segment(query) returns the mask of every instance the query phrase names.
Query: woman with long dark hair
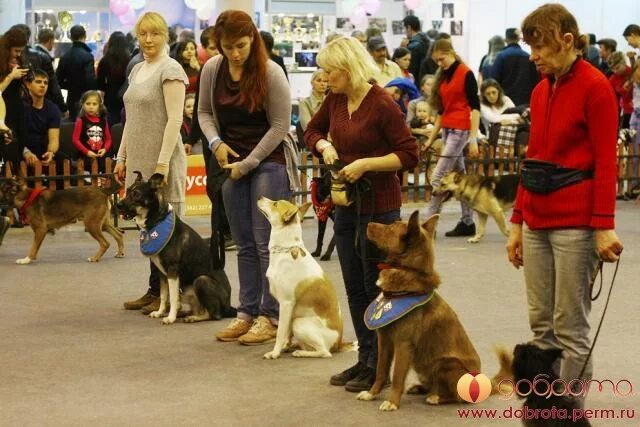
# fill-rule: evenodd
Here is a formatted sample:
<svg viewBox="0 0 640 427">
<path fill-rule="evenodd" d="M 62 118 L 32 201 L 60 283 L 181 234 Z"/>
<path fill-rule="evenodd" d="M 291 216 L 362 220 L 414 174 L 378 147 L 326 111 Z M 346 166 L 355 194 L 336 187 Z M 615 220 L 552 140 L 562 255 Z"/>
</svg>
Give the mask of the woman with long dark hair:
<svg viewBox="0 0 640 427">
<path fill-rule="evenodd" d="M 186 40 L 177 43 L 175 49 L 175 55 L 174 59 L 181 64 L 189 80 L 189 84 L 186 90 L 186 94 L 195 93 L 199 74 L 201 68 L 197 58 L 197 48 L 195 42 L 191 40 Z"/>
<path fill-rule="evenodd" d="M 129 44 L 124 33 L 116 31 L 109 37 L 106 48 L 105 54 L 99 63 L 97 73 L 97 85 L 98 89 L 104 91 L 104 104 L 107 108 L 109 120 L 109 124 L 113 125 L 121 121 L 121 111 L 124 107 L 123 94 L 121 90 L 126 81 L 126 68 L 130 59 Z"/>
<path fill-rule="evenodd" d="M 238 315 L 227 327 L 216 334 L 217 339 L 224 341 L 237 341 L 249 345 L 270 342 L 275 339 L 279 314 L 279 303 L 270 293 L 266 272 L 269 262 L 268 244 L 270 233 L 270 224 L 257 208 L 257 199 L 262 196 L 275 200 L 290 198 L 290 183 L 287 171 L 283 140 L 289 129 L 291 114 L 290 89 L 283 71 L 276 63 L 270 60 L 258 31 L 250 16 L 240 10 L 227 10 L 220 15 L 215 24 L 215 39 L 221 54 L 210 59 L 203 68 L 200 83 L 198 118 L 200 126 L 219 165 L 229 171 L 229 176 L 222 186 L 222 194 L 233 238 L 237 245 L 238 268 L 240 289 Z"/>
</svg>

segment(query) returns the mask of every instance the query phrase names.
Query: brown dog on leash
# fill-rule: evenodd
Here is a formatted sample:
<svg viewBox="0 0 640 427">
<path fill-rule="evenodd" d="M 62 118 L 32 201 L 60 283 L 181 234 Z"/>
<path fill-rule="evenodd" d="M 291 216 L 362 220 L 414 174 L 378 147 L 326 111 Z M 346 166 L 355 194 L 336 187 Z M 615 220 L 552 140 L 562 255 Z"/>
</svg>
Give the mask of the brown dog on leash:
<svg viewBox="0 0 640 427">
<path fill-rule="evenodd" d="M 98 262 L 110 245 L 104 236 L 104 230 L 115 239 L 118 245 L 117 258 L 124 257 L 124 246 L 122 232 L 112 225 L 109 217 L 111 205 L 109 195 L 115 193 L 119 187 L 115 182 L 110 188 L 99 188 L 91 186 L 71 188 L 63 190 L 53 191 L 46 189 L 30 189 L 23 178 L 14 176 L 6 180 L 0 187 L 0 198 L 4 199 L 10 206 L 17 208 L 28 221 L 34 233 L 34 240 L 28 255 L 24 258 L 16 260 L 16 264 L 28 264 L 35 260 L 39 249 L 47 233 L 52 233 L 57 229 L 80 220 L 84 221 L 85 229 L 100 245 L 97 253 L 87 260 L 91 262 Z"/>
</svg>

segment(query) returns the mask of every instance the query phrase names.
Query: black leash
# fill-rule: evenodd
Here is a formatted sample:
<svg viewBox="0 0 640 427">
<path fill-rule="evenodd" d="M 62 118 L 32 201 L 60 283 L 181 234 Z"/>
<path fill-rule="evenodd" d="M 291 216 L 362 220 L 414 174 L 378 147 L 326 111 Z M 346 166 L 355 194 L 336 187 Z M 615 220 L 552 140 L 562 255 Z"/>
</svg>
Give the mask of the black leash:
<svg viewBox="0 0 640 427">
<path fill-rule="evenodd" d="M 618 258 L 613 275 L 611 280 L 611 284 L 609 289 L 600 321 L 590 349 L 578 378 L 582 378 L 595 346 L 600 332 L 609 303 L 618 269 L 619 268 L 620 258 Z M 598 263 L 592 280 L 590 284 L 590 297 L 591 301 L 597 300 L 601 293 L 603 286 L 603 260 L 601 259 Z M 598 272 L 600 276 L 600 286 L 598 291 L 594 297 L 593 291 Z"/>
</svg>

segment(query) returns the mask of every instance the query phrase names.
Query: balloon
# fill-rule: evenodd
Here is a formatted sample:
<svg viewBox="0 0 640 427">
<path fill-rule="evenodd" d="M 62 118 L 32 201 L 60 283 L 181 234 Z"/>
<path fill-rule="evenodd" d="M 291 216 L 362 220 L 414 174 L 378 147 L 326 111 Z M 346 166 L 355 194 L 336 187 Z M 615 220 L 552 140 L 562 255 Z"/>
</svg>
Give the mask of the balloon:
<svg viewBox="0 0 640 427">
<path fill-rule="evenodd" d="M 201 5 L 201 1 L 199 0 L 184 0 L 185 4 L 188 8 L 194 9 L 198 9 Z"/>
<path fill-rule="evenodd" d="M 169 26 L 180 22 L 185 6 L 184 2 L 176 0 L 147 0 L 143 11 L 151 11 L 156 12 L 163 16 Z"/>
<path fill-rule="evenodd" d="M 130 0 L 130 5 L 132 9 L 140 9 L 144 7 L 146 3 L 146 0 Z"/>
<path fill-rule="evenodd" d="M 214 10 L 214 6 L 211 1 L 210 3 L 204 6 L 197 9 L 196 14 L 197 17 L 202 20 L 208 20 L 212 15 Z"/>
<path fill-rule="evenodd" d="M 344 16 L 351 16 L 358 5 L 358 0 L 344 0 L 342 3 L 342 12 Z"/>
<path fill-rule="evenodd" d="M 120 23 L 124 26 L 132 26 L 136 24 L 137 18 L 135 11 L 131 8 L 127 11 L 127 12 L 119 16 Z"/>
<path fill-rule="evenodd" d="M 380 0 L 360 0 L 360 4 L 368 14 L 374 15 L 377 13 L 380 8 L 381 4 Z"/>
<path fill-rule="evenodd" d="M 130 9 L 130 4 L 128 0 L 110 0 L 110 8 L 111 12 L 117 16 L 123 15 L 123 14 L 127 13 Z"/>
<path fill-rule="evenodd" d="M 405 4 L 408 9 L 413 10 L 414 10 L 420 7 L 421 3 L 421 0 L 405 0 Z"/>
</svg>

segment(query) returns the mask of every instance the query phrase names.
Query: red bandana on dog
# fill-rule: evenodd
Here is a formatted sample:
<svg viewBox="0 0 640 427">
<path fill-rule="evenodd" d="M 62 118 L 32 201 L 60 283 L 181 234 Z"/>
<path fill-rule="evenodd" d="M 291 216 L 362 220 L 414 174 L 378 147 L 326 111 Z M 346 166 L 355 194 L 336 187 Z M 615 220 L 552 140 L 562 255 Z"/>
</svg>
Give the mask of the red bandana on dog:
<svg viewBox="0 0 640 427">
<path fill-rule="evenodd" d="M 32 190 L 27 199 L 20 209 L 19 208 L 20 219 L 23 224 L 27 224 L 29 221 L 26 211 L 45 189 L 46 188 L 36 188 Z"/>
</svg>

